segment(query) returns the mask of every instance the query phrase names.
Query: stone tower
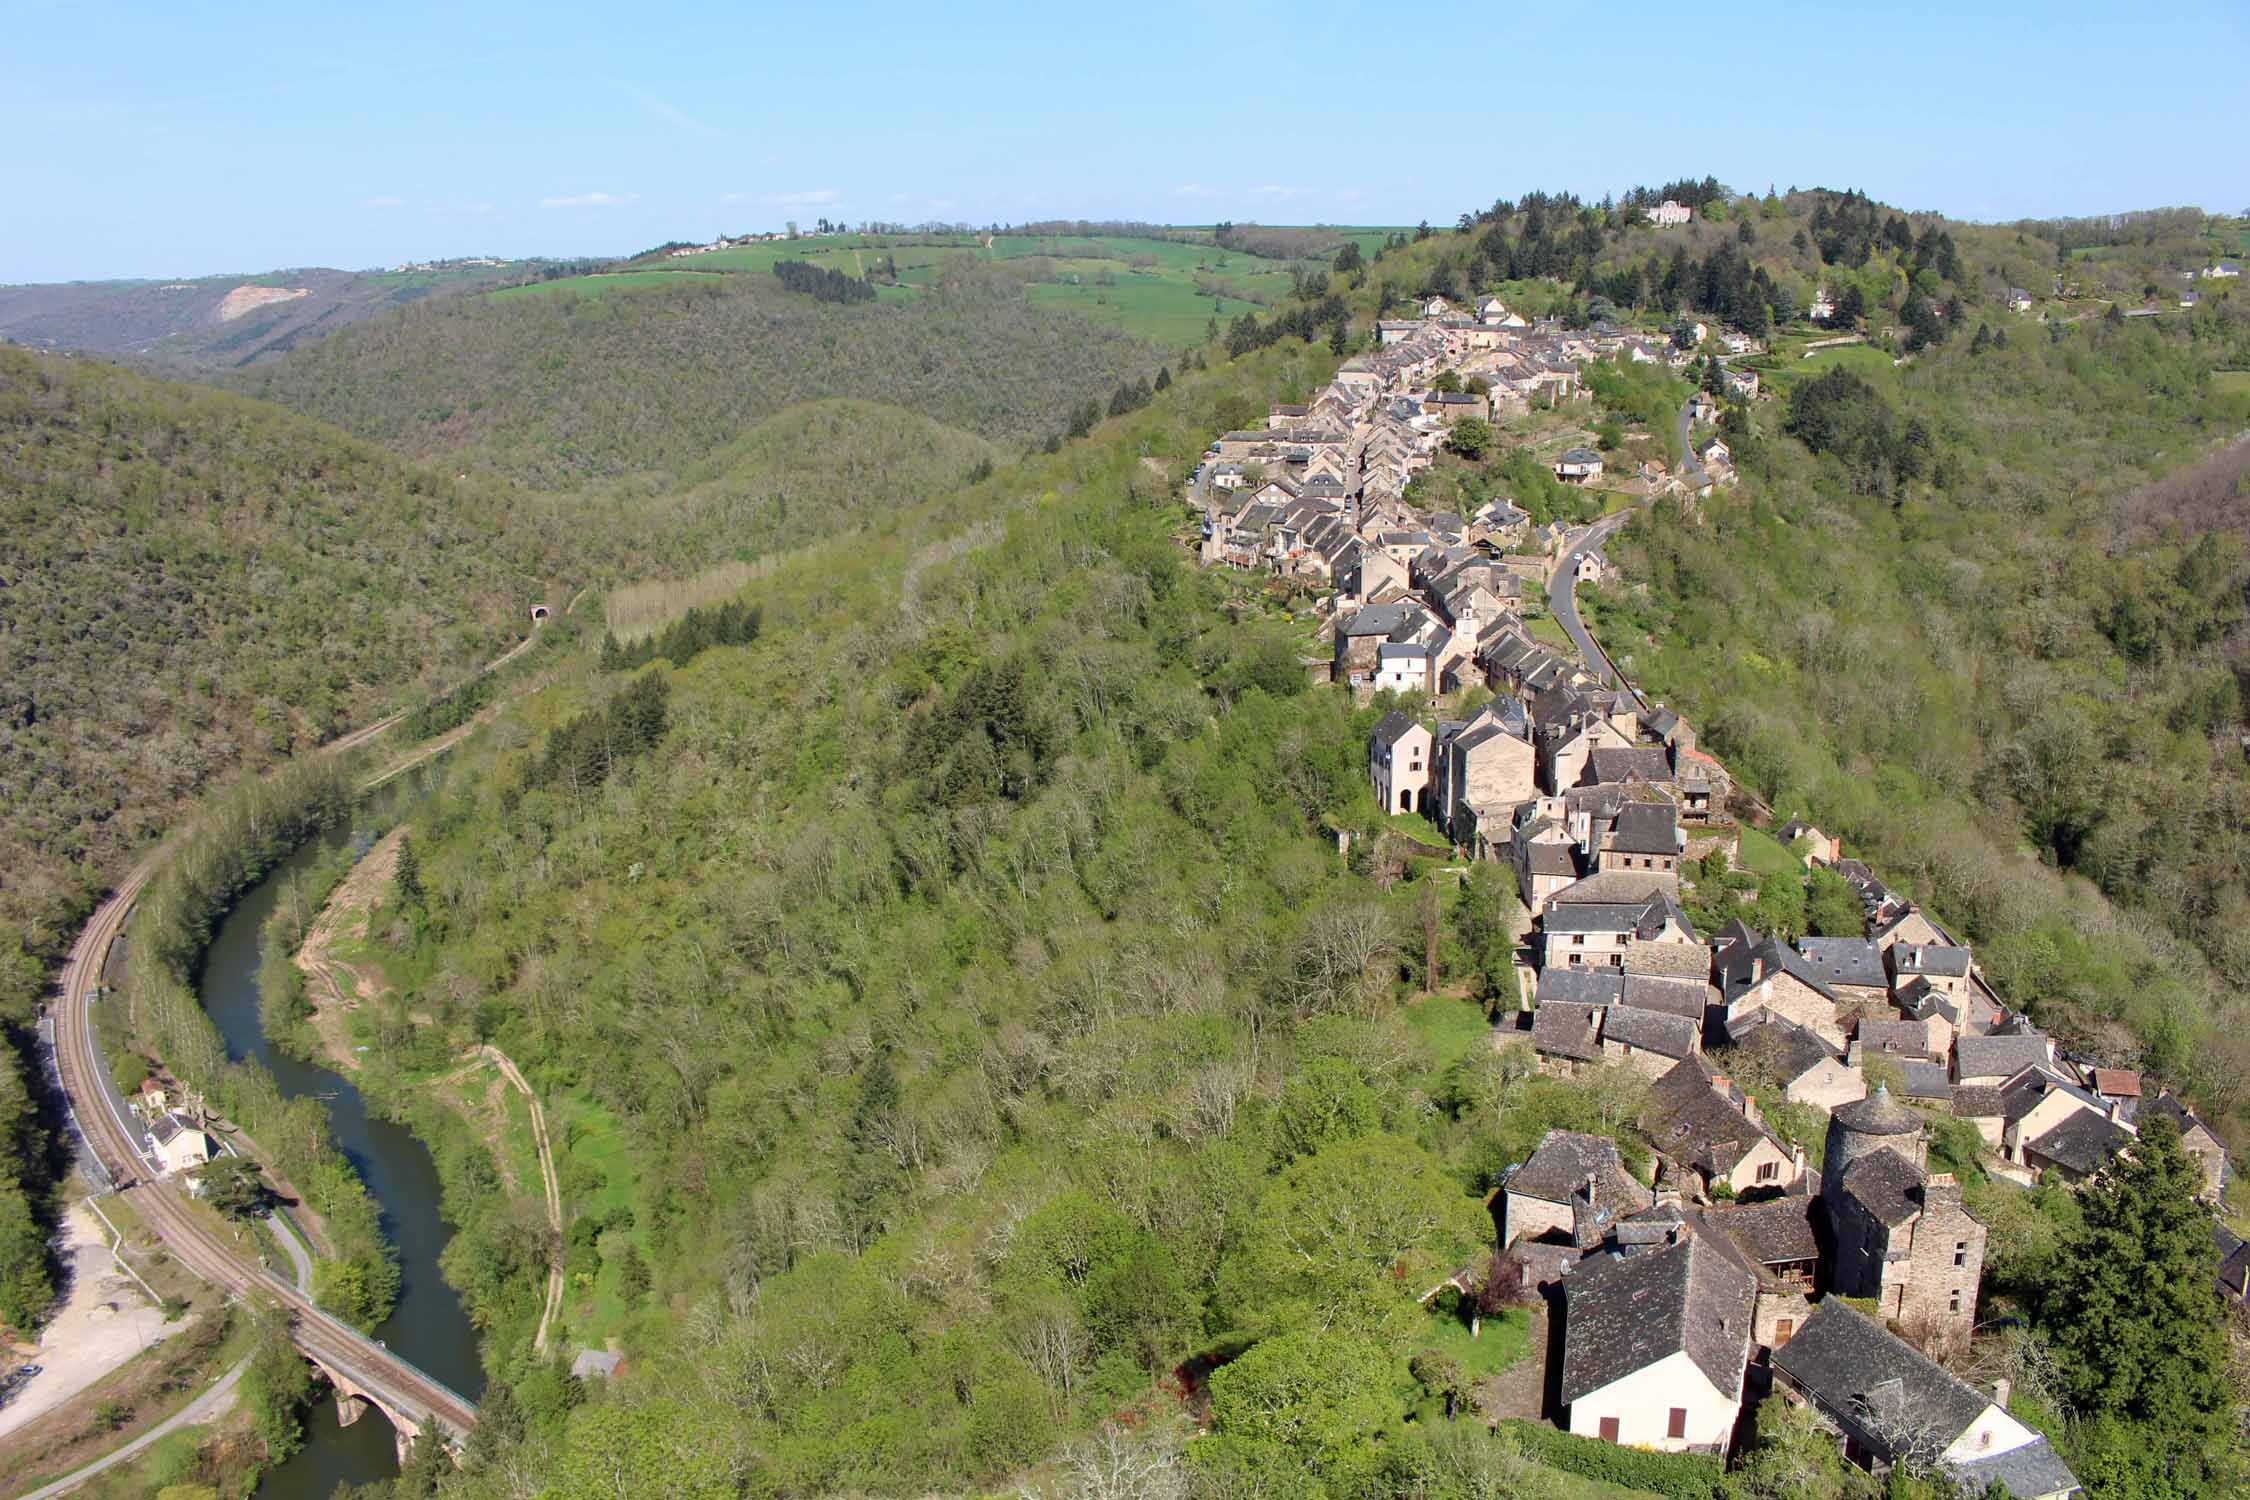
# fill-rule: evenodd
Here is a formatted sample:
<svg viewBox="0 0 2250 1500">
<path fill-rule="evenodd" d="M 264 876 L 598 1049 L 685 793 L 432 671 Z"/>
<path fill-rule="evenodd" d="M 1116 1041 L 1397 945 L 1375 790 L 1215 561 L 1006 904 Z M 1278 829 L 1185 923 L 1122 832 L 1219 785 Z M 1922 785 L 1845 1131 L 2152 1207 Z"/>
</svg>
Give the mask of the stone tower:
<svg viewBox="0 0 2250 1500">
<path fill-rule="evenodd" d="M 1889 1149 L 1918 1170 L 1926 1170 L 1926 1139 L 1918 1113 L 1892 1097 L 1885 1084 L 1865 1098 L 1845 1104 L 1833 1112 L 1827 1134 L 1822 1172 L 1824 1182 L 1839 1183 L 1846 1169 L 1857 1160 L 1878 1150 Z"/>
</svg>

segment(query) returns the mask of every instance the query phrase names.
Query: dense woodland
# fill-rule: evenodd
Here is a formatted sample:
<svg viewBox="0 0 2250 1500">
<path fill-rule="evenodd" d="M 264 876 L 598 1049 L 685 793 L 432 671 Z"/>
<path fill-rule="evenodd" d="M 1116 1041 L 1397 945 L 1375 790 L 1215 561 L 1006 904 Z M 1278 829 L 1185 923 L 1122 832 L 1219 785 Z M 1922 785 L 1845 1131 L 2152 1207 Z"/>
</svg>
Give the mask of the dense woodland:
<svg viewBox="0 0 2250 1500">
<path fill-rule="evenodd" d="M 990 323 L 968 364 L 913 375 L 930 346 L 905 307 L 840 308 L 761 289 L 522 297 L 413 313 L 291 356 L 267 389 L 405 447 L 538 476 L 667 472 L 689 481 L 613 480 L 557 506 L 612 569 L 634 516 L 669 569 L 696 566 L 693 517 L 751 530 L 763 565 L 729 613 L 604 649 L 556 647 L 532 693 L 455 705 L 498 710 L 409 819 L 412 883 L 381 938 L 401 988 L 375 1002 L 365 1088 L 395 1105 L 472 1042 L 496 1041 L 599 1139 L 566 1178 L 565 1266 L 613 1310 L 629 1373 L 594 1391 L 529 1352 L 551 1243 L 543 1218 L 460 1127 L 431 1122 L 457 1233 L 445 1261 L 485 1336 L 494 1384 L 461 1474 L 422 1454 L 390 1494 L 498 1496 L 902 1494 L 1020 1484 L 1027 1493 L 1225 1497 L 1572 1496 L 1557 1469 L 1670 1495 L 1863 1496 L 1824 1438 L 1778 1407 L 1742 1474 L 1446 1416 L 1466 1389 L 1462 1307 L 1419 1294 L 1490 1251 L 1489 1192 L 1551 1125 L 1615 1134 L 1640 1166 L 1638 1076 L 1536 1077 L 1522 1048 L 1492 1049 L 1486 1007 L 1507 1003 L 1514 891 L 1498 865 L 1455 879 L 1366 790 L 1364 737 L 1383 708 L 1305 687 L 1296 626 L 1188 558 L 1176 485 L 1213 435 L 1306 395 L 1399 297 L 1510 283 L 1586 319 L 1623 263 L 1666 266 L 1677 241 L 1703 269 L 1680 304 L 1872 268 L 1867 309 L 1902 314 L 1925 268 L 1964 316 L 1902 373 L 1816 381 L 1727 425 L 1747 478 L 1696 517 L 1660 509 L 1616 547 L 1635 586 L 1599 596 L 1597 624 L 1753 789 L 1824 824 L 1970 934 L 1999 983 L 2072 1038 L 2185 1083 L 2235 1131 L 2227 902 L 2246 902 L 2227 829 L 2237 791 L 2242 547 L 2183 528 L 2239 524 L 2239 466 L 2197 461 L 2250 415 L 2209 377 L 2241 339 L 2232 317 L 1971 336 L 2018 254 L 2013 232 L 1952 226 L 1901 247 L 1878 215 L 1860 267 L 1822 265 L 1811 196 L 1733 224 L 1610 231 L 1553 197 L 1358 257 L 1130 399 L 1134 350 L 1077 329 L 1067 349 L 1002 305 L 933 298 L 943 316 Z M 2152 1144 L 2144 1174 L 2104 1200 L 1993 1195 L 1994 1287 L 2036 1330 L 2023 1403 L 2109 1496 L 2189 1496 L 2233 1482 L 2224 1348 L 2086 1273 L 2131 1264 L 2168 1295 L 2205 1277 L 2178 1156 Z M 276 1131 L 355 1237 L 333 1300 L 365 1315 L 386 1288 L 369 1218 L 261 1078 L 215 1057 L 181 983 L 201 921 L 287 832 L 334 802 L 334 783 L 311 777 L 217 805 L 192 834 L 135 977 L 172 1053 Z M 1059 451 L 1004 465 L 965 436 L 870 496 L 763 478 L 775 448 L 716 452 L 778 400 L 782 371 L 793 395 L 866 394 L 1017 444 L 1108 398 Z M 1583 504 L 1484 438 L 1452 453 L 1427 482 L 1568 517 Z M 1600 423 L 1649 425 L 1679 394 L 1668 376 L 1621 371 L 1596 381 Z M 2177 1356 L 2170 1386 L 2120 1381 L 2073 1325 Z M 1815 925 L 1849 919 L 1817 885 L 1758 897 Z M 829 407 L 835 433 L 914 430 L 898 413 Z M 1590 226 L 1582 258 L 1520 264 Z M 1485 1338 L 1521 1337 L 1521 1315 L 1495 1305 Z"/>
<path fill-rule="evenodd" d="M 711 277 L 708 282 L 527 291 L 445 302 L 353 328 L 243 375 L 245 390 L 415 455 L 486 467 L 549 486 L 648 470 L 675 475 L 786 406 L 822 398 L 859 398 L 900 407 L 1019 449 L 1056 431 L 1078 400 L 1107 396 L 1122 377 L 1152 372 L 1158 354 L 1123 334 L 1040 310 L 981 282 L 900 304 L 843 306 L 792 293 L 764 277 Z"/>
<path fill-rule="evenodd" d="M 1696 517 L 1662 506 L 1616 545 L 1633 587 L 1601 594 L 1620 651 L 1646 686 L 1705 726 L 1705 741 L 1776 804 L 1836 830 L 1896 880 L 1967 929 L 2001 990 L 2102 1058 L 2187 1082 L 2221 1113 L 2250 1102 L 2238 993 L 2249 983 L 2250 776 L 2239 741 L 2250 650 L 2243 605 L 2250 566 L 2238 520 L 2250 491 L 2250 446 L 2228 442 L 2250 422 L 2250 396 L 2213 384 L 2210 340 L 2096 321 L 2074 328 L 2016 328 L 2004 346 L 1955 347 L 1875 380 L 1841 370 L 1798 385 L 1785 405 L 1762 407 L 1735 448 L 1747 478 Z"/>
<path fill-rule="evenodd" d="M 19 955 L 53 956 L 95 893 L 203 787 L 243 765 L 261 765 L 368 720 L 418 683 L 461 672 L 516 636 L 547 584 L 519 559 L 537 555 L 547 531 L 539 514 L 505 495 L 467 491 L 333 430 L 255 402 L 129 373 L 103 363 L 0 349 L 0 824 L 0 1007 L 11 1021 L 24 1018 L 41 978 Z"/>
</svg>

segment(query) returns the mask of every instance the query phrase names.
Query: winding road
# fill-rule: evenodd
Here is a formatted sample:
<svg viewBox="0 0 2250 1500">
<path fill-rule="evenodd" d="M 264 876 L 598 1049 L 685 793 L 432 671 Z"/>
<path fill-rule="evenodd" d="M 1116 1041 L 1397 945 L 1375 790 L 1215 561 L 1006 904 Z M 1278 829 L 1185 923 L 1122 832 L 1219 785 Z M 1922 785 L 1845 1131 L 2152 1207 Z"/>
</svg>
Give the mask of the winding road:
<svg viewBox="0 0 2250 1500">
<path fill-rule="evenodd" d="M 1590 669 L 1607 685 L 1624 688 L 1646 707 L 1650 706 L 1641 693 L 1618 669 L 1584 625 L 1575 602 L 1575 590 L 1580 562 L 1589 555 L 1599 555 L 1603 546 L 1635 513 L 1624 509 L 1601 518 L 1576 533 L 1548 579 L 1547 593 L 1550 610 Z M 1689 403 L 1683 403 L 1676 417 L 1676 438 L 1683 480 L 1691 490 L 1699 490 L 1708 481 L 1691 448 Z"/>
</svg>

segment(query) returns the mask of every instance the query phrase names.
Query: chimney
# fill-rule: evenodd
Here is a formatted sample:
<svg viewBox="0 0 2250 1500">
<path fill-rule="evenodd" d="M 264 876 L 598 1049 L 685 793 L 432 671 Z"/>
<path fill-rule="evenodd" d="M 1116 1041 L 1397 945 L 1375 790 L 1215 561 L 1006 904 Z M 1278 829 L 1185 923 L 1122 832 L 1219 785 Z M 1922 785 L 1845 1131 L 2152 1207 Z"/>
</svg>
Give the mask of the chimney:
<svg viewBox="0 0 2250 1500">
<path fill-rule="evenodd" d="M 1939 1173 L 1928 1176 L 1923 1195 L 1925 1205 L 1939 1203 L 1957 1205 L 1962 1202 L 1962 1194 L 1956 1175 L 1949 1173 Z"/>
<path fill-rule="evenodd" d="M 1993 1403 L 2005 1411 L 2012 1393 L 2012 1382 L 2006 1377 L 2001 1377 L 1994 1382 Z"/>
<path fill-rule="evenodd" d="M 1754 955 L 1751 960 L 1750 975 L 1750 982 L 1754 985 L 1762 981 L 1764 973 L 1764 960 L 1762 955 Z"/>
<path fill-rule="evenodd" d="M 1598 1174 L 1590 1171 L 1587 1175 L 1584 1189 L 1587 1200 L 1590 1206 L 1598 1206 L 1598 1191 L 1599 1181 Z"/>
<path fill-rule="evenodd" d="M 2120 1120 L 2120 1102 L 2117 1098 L 2111 1097 L 2106 1100 L 2105 1107 L 2105 1112 L 2108 1119 L 2114 1123 Z"/>
<path fill-rule="evenodd" d="M 1792 1152 L 1792 1158 L 1795 1176 L 1802 1179 L 1806 1168 L 1806 1154 L 1803 1146 L 1800 1142 L 1794 1146 Z"/>
</svg>

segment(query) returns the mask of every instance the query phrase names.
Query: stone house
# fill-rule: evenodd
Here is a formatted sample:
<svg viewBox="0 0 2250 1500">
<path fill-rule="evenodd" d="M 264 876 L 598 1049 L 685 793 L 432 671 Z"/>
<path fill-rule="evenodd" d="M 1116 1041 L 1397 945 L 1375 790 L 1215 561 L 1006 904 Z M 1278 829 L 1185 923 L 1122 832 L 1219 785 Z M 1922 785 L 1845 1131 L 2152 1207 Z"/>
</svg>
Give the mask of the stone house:
<svg viewBox="0 0 2250 1500">
<path fill-rule="evenodd" d="M 2136 1115 L 2136 1121 L 2147 1118 L 2152 1111 L 2171 1117 L 2180 1130 L 2182 1147 L 2204 1168 L 2206 1185 L 2204 1197 L 2216 1201 L 2222 1191 L 2227 1173 L 2227 1151 L 2210 1128 L 2168 1088 L 2154 1100 L 2144 1102 Z"/>
<path fill-rule="evenodd" d="M 1433 739 L 1430 729 L 1394 709 L 1380 720 L 1371 734 L 1369 752 L 1370 779 L 1379 805 L 1389 814 L 1427 809 L 1433 762 Z"/>
<path fill-rule="evenodd" d="M 1889 1011 L 1890 981 L 1881 952 L 1872 942 L 1862 938 L 1821 937 L 1808 935 L 1799 938 L 1795 945 L 1805 968 L 1818 978 L 1840 1004 L 1864 1006 Z"/>
<path fill-rule="evenodd" d="M 1463 847 L 1477 848 L 1479 823 L 1483 817 L 1504 817 L 1536 794 L 1536 756 L 1528 737 L 1530 725 L 1521 704 L 1514 699 L 1496 699 L 1485 705 L 1436 747 L 1441 823 Z"/>
<path fill-rule="evenodd" d="M 1565 1406 L 1565 1430 L 1604 1441 L 1665 1451 L 1725 1452 L 1740 1414 L 1757 1288 L 1756 1278 L 1723 1250 L 1691 1232 L 1670 1244 L 1584 1264 L 1564 1281 L 1564 1347 L 1559 1395 Z"/>
<path fill-rule="evenodd" d="M 1788 1102 L 1813 1104 L 1828 1111 L 1866 1096 L 1867 1088 L 1862 1071 L 1838 1055 L 1813 1031 L 1770 1014 L 1735 1036 L 1735 1049 L 1745 1061 L 1740 1065 L 1774 1079 Z"/>
<path fill-rule="evenodd" d="M 1594 860 L 1596 872 L 1631 871 L 1677 876 L 1685 840 L 1678 825 L 1676 809 L 1667 802 L 1626 803 L 1600 834 Z"/>
<path fill-rule="evenodd" d="M 1810 1297 L 1816 1290 L 1820 1249 L 1816 1199 L 1794 1192 L 1755 1203 L 1702 1209 L 1701 1224 L 1724 1239 L 1759 1279 L 1753 1326 L 1753 1343 L 1767 1351 L 1786 1343 L 1811 1315 Z"/>
<path fill-rule="evenodd" d="M 1736 1195 L 1763 1188 L 1788 1188 L 1802 1176 L 1801 1153 L 1792 1153 L 1756 1119 L 1757 1103 L 1724 1076 L 1714 1072 L 1706 1059 L 1698 1055 L 1680 1062 L 1653 1085 L 1643 1123 L 1655 1147 L 1677 1176 L 1706 1198 L 1722 1182 Z"/>
<path fill-rule="evenodd" d="M 1832 1112 L 1822 1170 L 1823 1198 L 1831 1229 L 1833 1291 L 1875 1300 L 1881 1313 L 1923 1343 L 1964 1350 L 1975 1324 L 1978 1287 L 1988 1235 L 1987 1227 L 1964 1207 L 1960 1187 L 1951 1174 L 1927 1174 L 1924 1124 L 1918 1113 L 1879 1087 L 1874 1094 Z"/>
<path fill-rule="evenodd" d="M 1847 1041 L 1840 1012 L 1844 1003 L 1793 949 L 1738 923 L 1729 923 L 1738 933 L 1722 932 L 1717 951 L 1717 969 L 1727 1028 L 1730 1033 L 1765 1012 L 1809 1029 L 1835 1050 L 1844 1051 Z"/>
<path fill-rule="evenodd" d="M 1572 1198 L 1579 1197 L 1624 1216 L 1649 1209 L 1654 1196 L 1625 1168 L 1615 1142 L 1607 1138 L 1551 1128 L 1531 1156 L 1509 1176 L 1503 1190 L 1502 1247 L 1511 1246 L 1524 1239 L 1571 1238 L 1574 1226 Z"/>
<path fill-rule="evenodd" d="M 1954 1080 L 1957 1085 L 2004 1086 L 2028 1068 L 2052 1069 L 2055 1063 L 2053 1039 L 2037 1031 L 2025 1030 L 2003 1034 L 1958 1036 L 1954 1048 Z"/>
<path fill-rule="evenodd" d="M 1964 1494 L 1983 1494 L 1995 1480 L 2019 1500 L 2061 1500 L 2078 1492 L 2079 1483 L 2045 1438 L 2007 1414 L 2003 1396 L 1986 1397 L 1840 1299 L 1829 1297 L 1787 1343 L 1774 1350 L 1771 1363 L 1776 1394 L 1812 1408 L 1840 1435 L 1847 1459 L 1880 1474 L 1903 1458 L 1930 1458 L 1949 1473 Z"/>
</svg>

